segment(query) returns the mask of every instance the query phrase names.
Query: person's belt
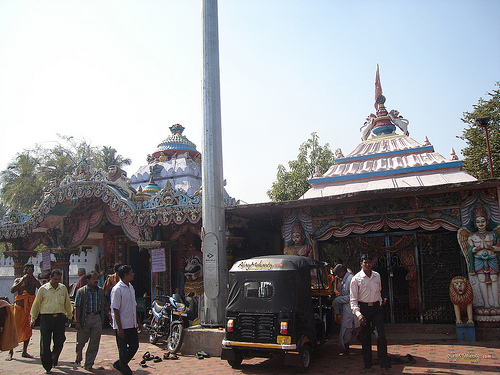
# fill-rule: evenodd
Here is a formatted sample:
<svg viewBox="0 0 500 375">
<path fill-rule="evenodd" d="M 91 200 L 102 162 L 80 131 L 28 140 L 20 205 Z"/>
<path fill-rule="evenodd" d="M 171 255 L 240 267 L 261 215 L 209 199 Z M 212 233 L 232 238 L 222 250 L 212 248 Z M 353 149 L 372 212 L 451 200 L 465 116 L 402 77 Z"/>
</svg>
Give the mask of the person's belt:
<svg viewBox="0 0 500 375">
<path fill-rule="evenodd" d="M 55 313 L 53 314 L 39 314 L 41 315 L 54 318 L 65 316 L 67 315 L 63 313 Z"/>
<path fill-rule="evenodd" d="M 96 312 L 87 312 L 87 315 L 98 315 L 102 312 L 98 311 Z"/>
<path fill-rule="evenodd" d="M 368 306 L 379 306 L 380 304 L 380 302 L 378 301 L 374 302 L 359 302 L 358 301 L 359 305 Z"/>
</svg>

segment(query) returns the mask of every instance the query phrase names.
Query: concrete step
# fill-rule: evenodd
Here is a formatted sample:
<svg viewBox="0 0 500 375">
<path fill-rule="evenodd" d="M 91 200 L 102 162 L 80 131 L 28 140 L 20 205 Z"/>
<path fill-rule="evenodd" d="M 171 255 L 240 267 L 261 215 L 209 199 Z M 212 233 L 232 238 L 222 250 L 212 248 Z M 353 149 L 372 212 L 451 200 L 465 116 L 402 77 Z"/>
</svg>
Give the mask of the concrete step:
<svg viewBox="0 0 500 375">
<path fill-rule="evenodd" d="M 415 343 L 422 341 L 444 341 L 457 342 L 456 326 L 452 324 L 434 324 L 430 325 L 416 324 L 385 324 L 386 335 L 390 343 L 410 341 Z M 185 355 L 193 355 L 202 349 L 212 356 L 220 356 L 222 348 L 221 343 L 225 334 L 224 329 L 212 328 L 207 328 L 199 326 L 194 326 L 185 330 L 185 336 L 181 349 L 181 353 Z M 476 327 L 476 341 L 483 341 L 500 340 L 500 328 L 480 328 Z M 334 331 L 333 338 L 338 338 L 338 325 Z"/>
</svg>

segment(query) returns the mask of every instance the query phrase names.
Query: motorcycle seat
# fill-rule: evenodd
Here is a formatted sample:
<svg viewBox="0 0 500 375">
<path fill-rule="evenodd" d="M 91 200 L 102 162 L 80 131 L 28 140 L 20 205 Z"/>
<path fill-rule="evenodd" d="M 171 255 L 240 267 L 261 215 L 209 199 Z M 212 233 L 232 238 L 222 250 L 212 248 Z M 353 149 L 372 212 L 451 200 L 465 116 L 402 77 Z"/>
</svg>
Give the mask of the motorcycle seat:
<svg viewBox="0 0 500 375">
<path fill-rule="evenodd" d="M 152 306 L 155 311 L 155 312 L 160 313 L 164 307 L 165 305 L 165 303 L 158 301 L 154 301 L 156 302 L 152 304 L 154 305 Z"/>
</svg>

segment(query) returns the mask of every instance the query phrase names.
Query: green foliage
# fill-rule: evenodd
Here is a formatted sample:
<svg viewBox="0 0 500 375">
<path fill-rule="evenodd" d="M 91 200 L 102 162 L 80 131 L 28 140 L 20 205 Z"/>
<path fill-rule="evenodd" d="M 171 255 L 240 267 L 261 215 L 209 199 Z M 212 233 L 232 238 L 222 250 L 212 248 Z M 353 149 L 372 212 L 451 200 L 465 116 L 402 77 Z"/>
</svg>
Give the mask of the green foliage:
<svg viewBox="0 0 500 375">
<path fill-rule="evenodd" d="M 122 166 L 125 165 L 130 165 L 132 161 L 130 158 L 123 158 L 121 155 L 117 154 L 117 150 L 111 147 L 103 146 L 97 156 L 97 167 L 98 167 L 104 170 L 108 170 L 109 166 L 114 165 Z"/>
<path fill-rule="evenodd" d="M 42 200 L 44 192 L 49 190 L 50 182 L 54 180 L 60 181 L 72 173 L 84 155 L 92 168 L 101 168 L 105 170 L 112 164 L 121 165 L 130 165 L 131 161 L 118 154 L 115 148 L 105 146 L 101 148 L 92 145 L 85 140 L 77 140 L 72 137 L 58 135 L 60 141 L 52 148 L 45 148 L 37 144 L 32 149 L 23 151 L 17 154 L 6 170 L 0 172 L 0 210 L 3 218 L 8 206 L 24 213 L 28 212 Z"/>
<path fill-rule="evenodd" d="M 466 141 L 467 145 L 462 151 L 464 157 L 463 166 L 464 170 L 479 179 L 491 178 L 490 172 L 484 128 L 477 126 L 475 119 L 479 117 L 491 117 L 490 125 L 488 129 L 490 148 L 494 174 L 495 177 L 500 177 L 500 131 L 499 127 L 500 123 L 500 82 L 496 82 L 496 88 L 491 92 L 487 93 L 488 99 L 479 98 L 477 105 L 473 105 L 473 112 L 464 112 L 462 121 L 468 125 L 459 138 Z"/>
<path fill-rule="evenodd" d="M 44 183 L 38 176 L 40 160 L 37 150 L 27 151 L 17 155 L 14 161 L 0 174 L 0 191 L 2 203 L 9 206 L 13 209 L 17 209 L 25 212 L 34 205 L 37 200 L 42 196 L 44 188 Z"/>
<path fill-rule="evenodd" d="M 297 159 L 288 162 L 289 170 L 287 170 L 282 164 L 278 165 L 277 172 L 277 180 L 272 184 L 272 188 L 266 192 L 271 200 L 276 201 L 296 200 L 302 196 L 310 187 L 309 180 L 315 171 L 316 167 L 318 168 L 320 173 L 325 173 L 334 163 L 335 158 L 327 142 L 324 146 L 319 146 L 319 138 L 314 131 L 309 139 L 300 145 Z"/>
</svg>

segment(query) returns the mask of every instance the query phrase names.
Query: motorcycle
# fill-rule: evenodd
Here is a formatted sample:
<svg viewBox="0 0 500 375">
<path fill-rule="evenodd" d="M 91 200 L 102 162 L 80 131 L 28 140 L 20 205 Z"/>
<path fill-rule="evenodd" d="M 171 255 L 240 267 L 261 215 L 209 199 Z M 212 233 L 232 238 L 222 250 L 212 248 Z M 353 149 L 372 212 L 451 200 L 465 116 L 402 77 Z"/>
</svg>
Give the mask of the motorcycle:
<svg viewBox="0 0 500 375">
<path fill-rule="evenodd" d="M 163 289 L 160 285 L 155 287 L 161 294 L 153 300 L 151 308 L 149 312 L 151 316 L 151 322 L 142 326 L 149 332 L 149 343 L 155 344 L 163 337 L 167 337 L 167 348 L 170 353 L 174 354 L 180 350 L 184 336 L 184 327 L 188 325 L 188 305 L 178 293 L 171 296 L 162 297 Z M 162 301 L 166 298 L 166 302 Z"/>
</svg>

